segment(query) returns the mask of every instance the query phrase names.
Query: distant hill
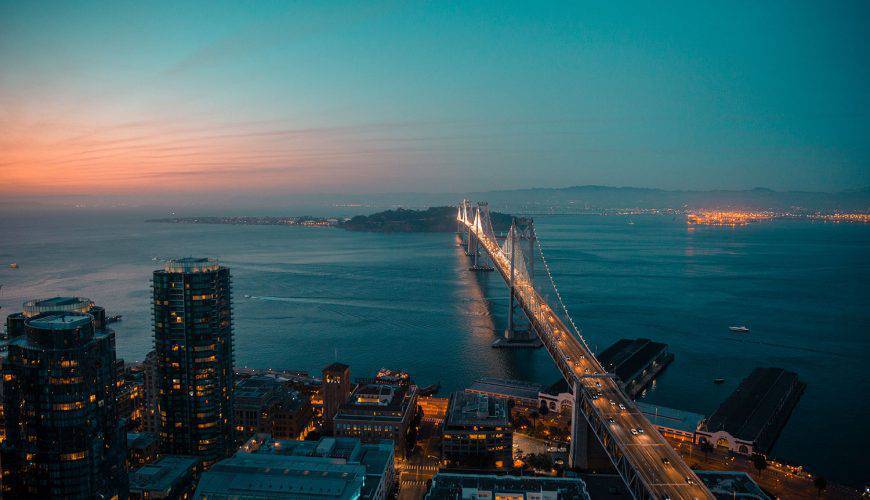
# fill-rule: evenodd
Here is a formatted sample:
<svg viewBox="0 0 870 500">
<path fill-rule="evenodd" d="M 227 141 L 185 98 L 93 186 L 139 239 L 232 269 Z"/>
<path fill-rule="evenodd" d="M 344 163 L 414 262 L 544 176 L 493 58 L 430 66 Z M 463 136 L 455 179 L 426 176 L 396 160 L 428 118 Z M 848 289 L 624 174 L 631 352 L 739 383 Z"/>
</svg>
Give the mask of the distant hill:
<svg viewBox="0 0 870 500">
<path fill-rule="evenodd" d="M 431 207 L 425 210 L 399 209 L 383 211 L 366 216 L 356 216 L 338 225 L 342 228 L 353 231 L 364 231 L 389 233 L 404 232 L 451 232 L 457 229 L 456 219 L 457 207 L 443 206 L 440 207 Z M 495 231 L 505 231 L 510 227 L 511 215 L 493 212 L 491 216 Z"/>
</svg>

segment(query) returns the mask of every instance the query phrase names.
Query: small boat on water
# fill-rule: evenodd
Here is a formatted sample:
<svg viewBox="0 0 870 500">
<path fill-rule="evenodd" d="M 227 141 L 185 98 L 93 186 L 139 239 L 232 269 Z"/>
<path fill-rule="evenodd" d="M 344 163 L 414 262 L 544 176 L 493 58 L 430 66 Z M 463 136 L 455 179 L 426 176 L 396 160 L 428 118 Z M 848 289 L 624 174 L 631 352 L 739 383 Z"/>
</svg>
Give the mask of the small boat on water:
<svg viewBox="0 0 870 500">
<path fill-rule="evenodd" d="M 121 321 L 124 317 L 121 315 L 116 315 L 109 317 L 106 319 L 106 323 L 109 324 Z"/>
<path fill-rule="evenodd" d="M 712 381 L 716 384 L 720 384 L 724 383 L 725 379 L 723 378 L 716 378 Z"/>
<path fill-rule="evenodd" d="M 742 325 L 738 325 L 740 326 L 731 326 L 730 325 L 729 330 L 736 333 L 747 333 L 750 331 L 749 327 Z"/>
<path fill-rule="evenodd" d="M 11 269 L 18 269 L 18 267 L 19 267 L 17 263 L 13 262 L 14 263 L 10 263 L 8 267 Z"/>
</svg>

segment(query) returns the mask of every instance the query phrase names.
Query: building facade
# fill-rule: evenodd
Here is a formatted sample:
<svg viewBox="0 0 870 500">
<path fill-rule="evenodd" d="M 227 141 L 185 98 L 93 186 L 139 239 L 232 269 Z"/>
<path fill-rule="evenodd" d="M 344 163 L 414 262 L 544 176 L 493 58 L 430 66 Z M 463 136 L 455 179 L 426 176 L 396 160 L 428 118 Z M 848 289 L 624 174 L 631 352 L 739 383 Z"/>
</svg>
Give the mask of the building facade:
<svg viewBox="0 0 870 500">
<path fill-rule="evenodd" d="M 158 408 L 159 385 L 158 384 L 158 368 L 156 352 L 152 350 L 146 356 L 142 364 L 142 382 L 143 398 L 141 424 L 141 430 L 152 434 L 158 437 L 161 427 L 161 418 Z"/>
<path fill-rule="evenodd" d="M 442 457 L 452 466 L 479 467 L 506 467 L 512 465 L 512 431 L 507 400 L 476 393 L 458 391 L 452 394 L 443 428 Z"/>
<path fill-rule="evenodd" d="M 385 440 L 392 440 L 395 444 L 398 453 L 405 453 L 408 431 L 417 411 L 417 398 L 415 386 L 398 386 L 375 383 L 359 385 L 334 417 L 335 435 L 341 437 L 355 437 L 366 443 L 375 443 Z"/>
<path fill-rule="evenodd" d="M 333 431 L 333 419 L 339 409 L 347 400 L 351 393 L 350 366 L 336 362 L 324 368 L 322 374 L 322 383 L 321 388 L 323 404 L 322 407 L 322 426 L 325 434 L 331 434 Z"/>
<path fill-rule="evenodd" d="M 236 385 L 234 410 L 237 435 L 240 443 L 255 434 L 268 434 L 277 439 L 294 439 L 300 436 L 309 424 L 312 415 L 310 403 L 302 399 L 297 391 L 288 388 L 283 381 L 273 376 L 265 375 L 256 375 L 239 381 Z"/>
<path fill-rule="evenodd" d="M 157 410 L 160 417 L 159 439 L 161 451 L 170 454 L 199 456 L 206 466 L 227 455 L 233 450 L 233 397 L 234 383 L 233 360 L 233 331 L 230 270 L 212 259 L 185 258 L 167 262 L 164 268 L 153 272 L 153 316 L 157 373 Z"/>
<path fill-rule="evenodd" d="M 0 452 L 3 472 L 2 495 L 7 498 L 87 498 L 123 496 L 127 493 L 125 469 L 126 440 L 117 411 L 116 390 L 115 333 L 105 329 L 89 313 L 74 311 L 40 312 L 28 317 L 10 337 L 7 357 L 3 365 L 3 396 L 7 422 L 6 437 Z"/>
</svg>

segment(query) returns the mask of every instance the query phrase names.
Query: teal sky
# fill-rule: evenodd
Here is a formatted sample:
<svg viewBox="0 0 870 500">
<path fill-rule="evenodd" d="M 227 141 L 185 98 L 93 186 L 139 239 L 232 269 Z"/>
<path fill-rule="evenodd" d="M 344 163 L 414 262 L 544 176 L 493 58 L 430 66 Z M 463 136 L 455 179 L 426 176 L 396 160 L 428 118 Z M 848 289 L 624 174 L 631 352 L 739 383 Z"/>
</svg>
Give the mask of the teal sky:
<svg viewBox="0 0 870 500">
<path fill-rule="evenodd" d="M 89 194 L 228 193 L 451 191 L 598 184 L 687 189 L 771 187 L 775 189 L 836 190 L 870 186 L 870 50 L 867 36 L 870 2 L 552 2 L 0 2 L 0 151 L 0 194 L 71 193 Z"/>
</svg>

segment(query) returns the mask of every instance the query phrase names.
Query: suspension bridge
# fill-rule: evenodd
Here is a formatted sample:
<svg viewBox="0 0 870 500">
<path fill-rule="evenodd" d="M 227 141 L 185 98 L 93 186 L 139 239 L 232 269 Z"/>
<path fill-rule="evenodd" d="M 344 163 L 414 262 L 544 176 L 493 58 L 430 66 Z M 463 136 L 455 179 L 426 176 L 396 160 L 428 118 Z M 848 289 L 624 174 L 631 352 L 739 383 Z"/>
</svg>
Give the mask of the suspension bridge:
<svg viewBox="0 0 870 500">
<path fill-rule="evenodd" d="M 574 399 L 571 450 L 571 464 L 576 467 L 586 467 L 586 458 L 595 439 L 635 499 L 710 499 L 714 497 L 695 474 L 620 388 L 613 374 L 607 372 L 595 357 L 567 310 L 552 277 L 531 219 L 514 219 L 502 244 L 493 229 L 488 206 L 484 201 L 473 206 L 467 199 L 458 206 L 457 222 L 466 239 L 467 250 L 477 268 L 483 252 L 508 285 L 510 297 L 507 338 L 516 327 L 514 311 L 519 308 L 528 320 L 530 333 L 537 335 L 565 379 L 573 389 Z M 548 277 L 553 286 L 559 309 L 571 328 L 562 320 L 558 312 L 550 307 L 536 288 L 534 280 L 535 243 Z"/>
</svg>

